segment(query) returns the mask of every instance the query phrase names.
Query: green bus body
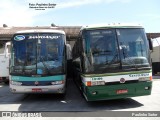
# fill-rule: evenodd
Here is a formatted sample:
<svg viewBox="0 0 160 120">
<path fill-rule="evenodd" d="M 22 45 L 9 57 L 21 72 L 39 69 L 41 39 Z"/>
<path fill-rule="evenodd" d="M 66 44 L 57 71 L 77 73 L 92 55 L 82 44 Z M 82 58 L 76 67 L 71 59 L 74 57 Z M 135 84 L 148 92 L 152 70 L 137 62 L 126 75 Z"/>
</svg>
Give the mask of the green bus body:
<svg viewBox="0 0 160 120">
<path fill-rule="evenodd" d="M 152 85 L 152 81 L 148 80 L 149 81 L 145 81 L 137 82 L 139 81 L 129 83 L 125 82 L 127 83 L 120 84 L 119 82 L 111 83 L 109 83 L 105 85 L 90 86 L 86 86 L 83 82 L 82 88 L 83 88 L 84 95 L 87 101 L 105 100 L 117 99 L 131 97 L 141 96 L 146 95 L 150 95 L 151 93 Z M 117 90 L 127 90 L 127 93 L 117 93 Z M 137 72 L 133 72 L 135 73 L 129 72 L 126 74 L 140 74 Z M 105 75 L 104 73 L 104 76 L 103 75 L 99 75 L 95 77 L 97 77 L 102 76 L 104 77 Z M 119 77 L 120 78 L 121 78 L 120 76 L 124 74 L 122 72 Z M 90 76 L 90 78 L 94 78 L 95 76 Z M 150 74 L 150 71 L 148 71 L 148 74 Z M 82 79 L 85 76 L 81 76 Z M 145 70 L 144 73 L 147 73 Z M 92 94 L 95 93 L 97 94 Z M 142 70 L 141 72 L 143 72 Z"/>
<path fill-rule="evenodd" d="M 86 99 L 89 101 L 104 100 L 117 99 L 131 97 L 141 96 L 145 95 L 149 95 L 151 94 L 151 90 L 152 82 L 140 82 L 141 83 L 124 84 L 126 85 L 122 84 L 116 85 L 103 86 L 99 87 L 101 86 L 97 86 L 87 87 L 85 88 L 86 90 L 84 94 L 86 95 Z M 117 95 L 116 91 L 120 89 L 127 89 L 128 91 L 127 95 L 126 93 Z M 97 95 L 93 95 L 92 92 L 94 92 L 95 90 L 98 94 Z M 147 86 L 149 86 L 149 89 L 145 90 L 146 85 Z"/>
<path fill-rule="evenodd" d="M 142 96 L 151 94 L 152 86 L 152 73 L 150 57 L 149 45 L 143 29 L 141 26 L 115 25 L 109 25 L 105 26 L 87 27 L 82 28 L 80 32 L 79 37 L 74 46 L 72 51 L 73 59 L 73 73 L 75 82 L 82 92 L 84 96 L 87 101 L 92 101 L 105 100 L 118 99 L 131 97 Z M 101 51 L 100 49 L 104 47 L 105 50 Z M 111 46 L 107 46 L 110 42 L 111 42 Z M 109 41 L 106 41 L 111 38 L 113 38 Z M 107 50 L 111 47 L 111 50 Z"/>
</svg>

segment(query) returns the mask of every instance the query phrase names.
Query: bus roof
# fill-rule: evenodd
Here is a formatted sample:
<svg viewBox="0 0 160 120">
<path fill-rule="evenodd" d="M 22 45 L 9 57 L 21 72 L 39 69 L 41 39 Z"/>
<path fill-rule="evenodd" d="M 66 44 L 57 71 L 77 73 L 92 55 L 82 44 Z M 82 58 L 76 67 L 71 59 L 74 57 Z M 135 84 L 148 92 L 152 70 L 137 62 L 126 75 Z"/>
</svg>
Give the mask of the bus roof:
<svg viewBox="0 0 160 120">
<path fill-rule="evenodd" d="M 30 30 L 24 30 L 16 32 L 17 33 L 57 33 L 64 34 L 66 33 L 62 30 L 58 30 L 48 29 L 34 29 Z"/>
<path fill-rule="evenodd" d="M 133 24 L 121 23 L 123 24 L 119 23 L 114 23 L 110 24 L 99 24 L 86 26 L 82 27 L 81 30 L 86 29 L 100 29 L 103 28 L 101 29 L 106 28 L 144 28 L 139 24 Z"/>
</svg>

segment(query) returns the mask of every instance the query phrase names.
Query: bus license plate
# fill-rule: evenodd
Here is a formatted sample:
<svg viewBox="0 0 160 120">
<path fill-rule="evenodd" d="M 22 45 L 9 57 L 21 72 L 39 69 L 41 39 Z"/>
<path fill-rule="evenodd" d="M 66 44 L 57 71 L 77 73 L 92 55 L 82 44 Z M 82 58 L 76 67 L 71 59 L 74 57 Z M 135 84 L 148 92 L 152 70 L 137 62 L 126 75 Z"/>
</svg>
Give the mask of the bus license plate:
<svg viewBox="0 0 160 120">
<path fill-rule="evenodd" d="M 32 92 L 42 92 L 42 89 L 40 88 L 34 88 L 33 87 Z"/>
<path fill-rule="evenodd" d="M 128 90 L 126 89 L 120 89 L 122 90 L 117 90 L 116 93 L 119 94 L 123 94 L 128 93 Z"/>
</svg>

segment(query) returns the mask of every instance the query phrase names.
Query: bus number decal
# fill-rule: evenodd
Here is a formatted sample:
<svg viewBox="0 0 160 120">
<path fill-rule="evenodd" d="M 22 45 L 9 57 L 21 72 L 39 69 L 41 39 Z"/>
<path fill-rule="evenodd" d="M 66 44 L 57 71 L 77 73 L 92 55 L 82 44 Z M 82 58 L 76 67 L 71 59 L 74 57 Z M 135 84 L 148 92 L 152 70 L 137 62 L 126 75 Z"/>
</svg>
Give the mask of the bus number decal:
<svg viewBox="0 0 160 120">
<path fill-rule="evenodd" d="M 92 77 L 91 80 L 103 80 L 103 78 L 101 77 Z"/>
</svg>

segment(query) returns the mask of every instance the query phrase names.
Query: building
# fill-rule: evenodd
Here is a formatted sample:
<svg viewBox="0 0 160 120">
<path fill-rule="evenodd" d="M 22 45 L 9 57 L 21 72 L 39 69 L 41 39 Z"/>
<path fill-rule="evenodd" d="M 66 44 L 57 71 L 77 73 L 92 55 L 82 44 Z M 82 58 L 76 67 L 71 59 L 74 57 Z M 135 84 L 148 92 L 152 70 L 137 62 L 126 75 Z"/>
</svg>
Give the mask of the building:
<svg viewBox="0 0 160 120">
<path fill-rule="evenodd" d="M 22 30 L 26 30 L 39 29 L 57 29 L 64 30 L 65 34 L 66 32 L 67 38 L 67 43 L 71 45 L 72 46 L 73 46 L 76 39 L 79 33 L 81 26 L 60 26 L 56 27 L 48 26 L 44 26 L 28 27 L 8 27 L 7 25 L 3 25 L 3 27 L 0 27 L 0 48 L 2 48 L 6 42 L 11 40 L 12 35 L 18 31 Z"/>
<path fill-rule="evenodd" d="M 64 30 L 65 34 L 66 32 L 67 37 L 67 41 L 72 47 L 73 45 L 75 40 L 77 39 L 81 26 L 59 26 L 53 27 L 55 26 L 51 27 L 53 26 L 44 26 L 28 27 L 8 27 L 8 26 L 4 24 L 3 27 L 0 27 L 0 45 L 2 45 L 6 42 L 11 40 L 12 35 L 18 31 L 23 30 L 39 29 L 59 29 Z M 150 38 L 155 38 L 160 37 L 160 33 L 147 33 L 148 40 Z"/>
<path fill-rule="evenodd" d="M 71 45 L 72 48 L 78 36 L 79 32 L 81 28 L 81 26 L 57 26 L 53 25 L 49 26 L 44 26 L 28 27 L 8 27 L 8 26 L 4 24 L 3 27 L 0 27 L 0 53 L 1 51 L 2 53 L 3 49 L 1 49 L 4 45 L 7 42 L 11 40 L 12 35 L 18 31 L 23 30 L 40 29 L 59 29 L 64 30 L 65 34 L 66 32 L 67 39 L 67 43 Z M 160 73 L 160 45 L 159 48 L 155 47 L 153 49 L 154 53 L 153 51 L 151 54 L 153 63 L 152 66 L 153 64 L 153 73 L 156 74 L 159 72 Z M 160 37 L 160 33 L 147 33 L 147 37 L 148 39 Z M 156 62 L 156 66 L 154 62 L 155 61 L 157 61 L 156 59 L 159 59 L 158 65 L 157 62 Z M 153 53 L 155 54 L 153 55 L 152 55 Z M 154 57 L 155 56 L 157 57 Z"/>
</svg>

